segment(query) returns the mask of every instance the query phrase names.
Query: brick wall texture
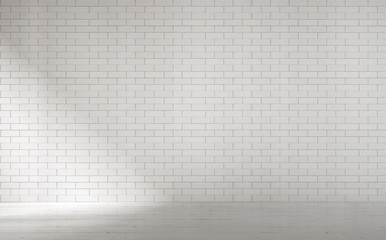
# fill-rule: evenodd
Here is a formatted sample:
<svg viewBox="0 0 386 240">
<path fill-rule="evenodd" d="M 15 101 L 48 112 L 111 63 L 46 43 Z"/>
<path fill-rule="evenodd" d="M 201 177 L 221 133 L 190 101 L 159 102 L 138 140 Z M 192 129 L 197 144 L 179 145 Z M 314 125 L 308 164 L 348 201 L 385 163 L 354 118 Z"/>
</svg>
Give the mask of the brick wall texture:
<svg viewBox="0 0 386 240">
<path fill-rule="evenodd" d="M 0 202 L 73 202 L 88 201 L 111 202 L 168 202 L 347 201 L 386 201 L 386 0 L 57 0 L 0 0 Z"/>
</svg>

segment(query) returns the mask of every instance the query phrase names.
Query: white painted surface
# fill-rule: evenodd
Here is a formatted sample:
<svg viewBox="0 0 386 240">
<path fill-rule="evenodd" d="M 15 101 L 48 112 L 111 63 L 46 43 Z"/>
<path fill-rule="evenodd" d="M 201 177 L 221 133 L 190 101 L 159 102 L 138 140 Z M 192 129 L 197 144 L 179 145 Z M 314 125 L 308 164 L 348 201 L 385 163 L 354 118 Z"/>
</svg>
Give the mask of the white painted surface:
<svg viewBox="0 0 386 240">
<path fill-rule="evenodd" d="M 283 239 L 290 240 L 308 239 L 321 240 L 371 240 L 384 239 L 386 232 L 385 204 L 325 203 L 273 203 L 251 204 L 220 204 L 216 203 L 196 205 L 192 204 L 159 206 L 151 206 L 88 204 L 77 203 L 72 205 L 53 204 L 49 205 L 36 204 L 24 205 L 17 204 L 11 205 L 0 205 L 0 240 L 11 240 L 21 239 L 32 240 L 116 240 L 121 239 L 132 240 L 210 240 L 214 239 L 231 240 L 237 239 L 250 240 L 254 239 L 271 240 Z"/>
<path fill-rule="evenodd" d="M 62 202 L 66 201 L 135 202 L 306 201 L 386 201 L 386 1 L 378 0 L 164 0 L 0 0 L 0 202 Z"/>
</svg>

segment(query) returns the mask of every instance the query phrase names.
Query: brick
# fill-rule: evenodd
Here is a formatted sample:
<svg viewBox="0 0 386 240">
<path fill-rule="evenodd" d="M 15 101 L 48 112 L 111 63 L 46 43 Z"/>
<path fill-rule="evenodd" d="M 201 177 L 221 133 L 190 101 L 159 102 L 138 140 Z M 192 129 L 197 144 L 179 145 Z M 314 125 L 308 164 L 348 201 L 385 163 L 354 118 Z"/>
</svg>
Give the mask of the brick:
<svg viewBox="0 0 386 240">
<path fill-rule="evenodd" d="M 241 201 L 384 201 L 386 140 L 385 74 L 385 0 L 375 0 L 120 0 L 114 1 L 100 0 L 58 1 L 38 0 L 1 0 L 0 95 L 0 158 L 0 202 L 68 202 L 98 201 L 102 202 Z"/>
</svg>

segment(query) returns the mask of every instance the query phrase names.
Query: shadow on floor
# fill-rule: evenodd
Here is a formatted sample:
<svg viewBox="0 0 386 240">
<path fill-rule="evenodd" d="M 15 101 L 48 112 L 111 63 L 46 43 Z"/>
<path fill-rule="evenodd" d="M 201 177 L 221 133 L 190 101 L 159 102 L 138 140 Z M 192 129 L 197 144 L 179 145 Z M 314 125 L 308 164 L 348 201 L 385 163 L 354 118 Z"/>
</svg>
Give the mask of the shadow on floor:
<svg viewBox="0 0 386 240">
<path fill-rule="evenodd" d="M 386 234 L 386 204 L 302 203 L 270 203 L 248 204 L 165 204 L 161 206 L 143 206 L 123 204 L 90 204 L 80 203 L 78 204 L 0 204 L 0 240 L 11 240 L 19 239 L 38 240 L 62 240 L 66 239 L 77 240 L 174 240 L 215 240 L 220 239 L 231 240 L 247 240 L 252 239 L 277 240 L 281 239 L 292 240 L 310 239 L 314 240 L 331 239 L 335 240 L 378 239 L 383 239 Z"/>
</svg>

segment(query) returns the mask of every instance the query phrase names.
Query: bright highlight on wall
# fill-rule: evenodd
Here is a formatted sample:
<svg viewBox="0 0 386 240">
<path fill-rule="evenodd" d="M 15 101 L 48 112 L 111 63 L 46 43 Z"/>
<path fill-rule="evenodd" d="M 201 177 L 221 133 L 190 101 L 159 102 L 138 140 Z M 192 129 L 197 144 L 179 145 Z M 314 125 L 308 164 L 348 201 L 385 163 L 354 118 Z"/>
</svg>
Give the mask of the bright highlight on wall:
<svg viewBox="0 0 386 240">
<path fill-rule="evenodd" d="M 76 0 L 0 0 L 0 202 L 86 201 L 173 202 L 186 201 L 386 201 L 386 1 L 378 0 Z"/>
</svg>

